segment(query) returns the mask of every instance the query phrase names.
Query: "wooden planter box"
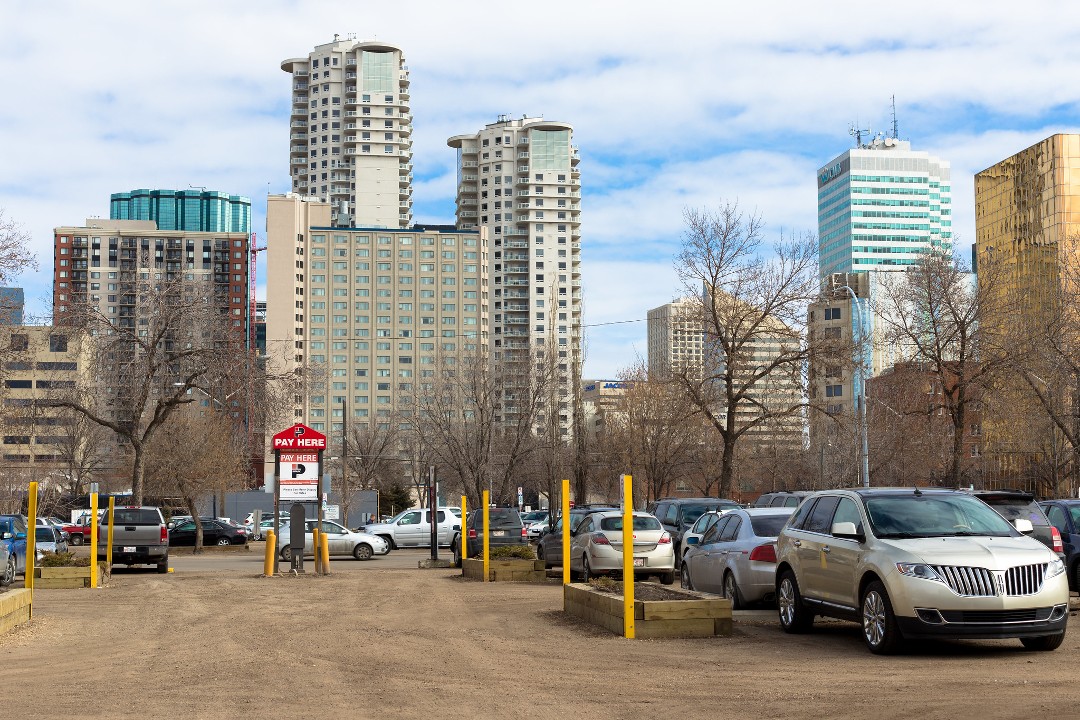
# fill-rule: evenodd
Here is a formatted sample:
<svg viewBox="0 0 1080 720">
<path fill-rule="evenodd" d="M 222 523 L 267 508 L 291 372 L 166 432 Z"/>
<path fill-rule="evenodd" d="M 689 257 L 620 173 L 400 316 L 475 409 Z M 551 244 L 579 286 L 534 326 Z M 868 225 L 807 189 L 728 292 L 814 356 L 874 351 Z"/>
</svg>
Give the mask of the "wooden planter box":
<svg viewBox="0 0 1080 720">
<path fill-rule="evenodd" d="M 674 593 L 685 595 L 685 599 L 669 600 L 634 600 L 635 637 L 640 639 L 653 638 L 730 636 L 732 631 L 732 610 L 730 600 L 721 597 L 705 596 L 689 591 L 664 588 Z M 619 635 L 623 634 L 623 620 L 624 600 L 621 595 L 596 590 L 586 584 L 571 584 L 564 586 L 564 611 Z"/>
<path fill-rule="evenodd" d="M 543 560 L 508 559 L 489 560 L 489 581 L 495 582 L 508 581 L 544 583 L 547 581 L 545 566 Z M 483 560 L 462 558 L 462 576 L 467 579 L 483 580 Z"/>
<path fill-rule="evenodd" d="M 44 589 L 66 589 L 90 587 L 90 573 L 94 568 L 90 566 L 84 567 L 34 567 L 34 587 Z M 104 582 L 104 573 L 99 570 L 99 588 Z"/>
<path fill-rule="evenodd" d="M 18 625 L 26 623 L 30 620 L 31 602 L 31 590 L 17 589 L 0 594 L 0 635 Z"/>
</svg>

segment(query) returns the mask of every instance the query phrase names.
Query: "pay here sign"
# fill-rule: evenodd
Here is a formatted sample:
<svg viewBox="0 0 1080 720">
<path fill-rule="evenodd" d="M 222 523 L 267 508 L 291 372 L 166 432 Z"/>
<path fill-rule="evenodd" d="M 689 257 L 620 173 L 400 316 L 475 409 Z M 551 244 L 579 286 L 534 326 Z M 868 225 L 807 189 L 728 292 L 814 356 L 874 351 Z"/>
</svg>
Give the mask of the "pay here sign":
<svg viewBox="0 0 1080 720">
<path fill-rule="evenodd" d="M 319 475 L 319 452 L 295 452 L 279 451 L 279 496 L 281 500 L 314 502 L 318 501 L 317 487 Z"/>
</svg>

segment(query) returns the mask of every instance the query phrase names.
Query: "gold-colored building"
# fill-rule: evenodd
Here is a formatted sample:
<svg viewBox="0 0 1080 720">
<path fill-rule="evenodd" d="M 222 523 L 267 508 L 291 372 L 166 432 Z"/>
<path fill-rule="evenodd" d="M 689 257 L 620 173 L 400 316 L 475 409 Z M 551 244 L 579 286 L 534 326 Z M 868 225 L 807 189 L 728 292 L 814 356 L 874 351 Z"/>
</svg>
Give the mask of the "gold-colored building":
<svg viewBox="0 0 1080 720">
<path fill-rule="evenodd" d="M 984 307 L 992 310 L 981 321 L 982 328 L 1003 338 L 1019 318 L 1035 327 L 1044 327 L 1059 307 L 1062 262 L 1066 254 L 1075 253 L 1080 227 L 1080 134 L 1055 134 L 975 174 L 976 226 L 975 260 L 981 292 L 985 293 Z M 1014 465 L 1017 454 L 1046 454 L 1032 441 L 1030 424 L 1016 422 L 1016 417 L 1034 417 L 1023 409 L 1034 400 L 1020 382 L 1001 388 L 995 401 L 985 409 L 986 454 L 1000 456 L 1002 468 Z M 1014 314 L 1006 310 L 1011 307 L 1021 312 Z"/>
</svg>

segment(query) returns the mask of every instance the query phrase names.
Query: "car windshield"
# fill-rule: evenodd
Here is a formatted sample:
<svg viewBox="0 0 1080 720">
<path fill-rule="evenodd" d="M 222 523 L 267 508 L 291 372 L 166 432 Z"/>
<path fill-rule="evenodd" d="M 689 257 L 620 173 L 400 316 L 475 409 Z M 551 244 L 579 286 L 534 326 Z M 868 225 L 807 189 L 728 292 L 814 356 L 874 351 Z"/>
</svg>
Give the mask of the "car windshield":
<svg viewBox="0 0 1080 720">
<path fill-rule="evenodd" d="M 46 542 L 50 543 L 55 542 L 55 537 L 51 528 L 37 527 L 35 534 L 36 542 Z"/>
<path fill-rule="evenodd" d="M 1080 505 L 1072 504 L 1067 505 L 1074 526 L 1080 527 Z"/>
<path fill-rule="evenodd" d="M 783 515 L 750 516 L 751 526 L 755 535 L 759 537 L 777 537 L 791 515 Z"/>
<path fill-rule="evenodd" d="M 1034 501 L 1027 501 L 1020 499 L 997 496 L 981 496 L 977 496 L 989 505 L 1003 517 L 1011 522 L 1016 519 L 1021 518 L 1030 520 L 1034 526 L 1047 526 L 1048 522 L 1043 512 Z"/>
<path fill-rule="evenodd" d="M 115 525 L 157 525 L 161 524 L 161 519 L 159 513 L 156 509 L 140 508 L 115 508 L 113 519 Z M 107 516 L 101 521 L 107 524 Z"/>
<path fill-rule="evenodd" d="M 637 531 L 656 530 L 661 530 L 662 526 L 656 518 L 651 516 L 637 516 L 636 514 L 633 518 L 633 530 Z M 623 517 L 606 517 L 602 518 L 600 525 L 600 530 L 611 531 L 619 531 L 623 529 Z"/>
<path fill-rule="evenodd" d="M 734 503 L 716 503 L 714 504 L 688 505 L 683 507 L 683 511 L 682 521 L 684 526 L 689 527 L 704 513 L 710 511 L 721 511 L 739 507 Z"/>
<path fill-rule="evenodd" d="M 973 535 L 1007 537 L 1015 534 L 1011 526 L 999 515 L 981 501 L 969 495 L 928 493 L 913 495 L 891 495 L 867 498 L 865 502 L 867 512 L 875 535 L 880 538 L 911 538 Z"/>
</svg>

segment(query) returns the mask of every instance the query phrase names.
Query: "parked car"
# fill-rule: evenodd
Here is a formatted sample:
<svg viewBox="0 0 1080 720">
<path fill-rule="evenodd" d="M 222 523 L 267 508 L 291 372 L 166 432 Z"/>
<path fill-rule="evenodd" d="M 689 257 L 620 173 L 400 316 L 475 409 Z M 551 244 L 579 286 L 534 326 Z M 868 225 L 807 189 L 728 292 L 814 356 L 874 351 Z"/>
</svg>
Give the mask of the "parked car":
<svg viewBox="0 0 1080 720">
<path fill-rule="evenodd" d="M 113 546 L 112 557 L 114 564 L 137 565 L 156 565 L 157 573 L 168 573 L 168 563 L 169 533 L 159 508 L 155 506 L 125 506 L 114 508 L 113 519 Z M 107 545 L 108 519 L 106 511 L 102 516 L 99 528 L 98 559 L 107 558 Z"/>
<path fill-rule="evenodd" d="M 244 529 L 220 520 L 205 518 L 200 518 L 203 534 L 203 544 L 223 546 L 234 545 L 241 545 L 247 543 L 247 534 Z M 169 530 L 169 544 L 173 546 L 194 546 L 196 537 L 196 526 L 194 520 L 189 520 L 176 525 Z"/>
<path fill-rule="evenodd" d="M 0 562 L 3 562 L 3 574 L 0 578 L 0 584 L 9 585 L 14 582 L 16 574 L 25 574 L 26 566 L 26 536 L 28 525 L 27 517 L 21 515 L 0 515 Z"/>
<path fill-rule="evenodd" d="M 624 516 L 621 510 L 591 513 L 580 523 L 571 541 L 570 571 L 586 581 L 595 576 L 616 574 L 621 575 L 623 571 L 623 530 Z M 673 543 L 670 535 L 653 515 L 636 511 L 632 515 L 633 544 L 632 548 L 634 576 L 657 576 L 662 584 L 669 585 L 674 582 L 675 576 Z"/>
<path fill-rule="evenodd" d="M 709 511 L 701 515 L 691 528 L 687 530 L 683 533 L 682 551 L 682 556 L 679 563 L 680 566 L 687 553 L 695 543 L 699 543 L 708 530 L 715 525 L 722 515 L 730 510 L 722 511 Z"/>
<path fill-rule="evenodd" d="M 676 560 L 676 569 L 678 569 L 683 551 L 682 536 L 685 531 L 693 526 L 699 517 L 706 512 L 740 508 L 740 504 L 732 500 L 716 498 L 664 498 L 655 503 L 649 513 L 655 516 L 672 538 Z"/>
<path fill-rule="evenodd" d="M 553 531 L 542 535 L 536 549 L 538 559 L 544 560 L 546 569 L 562 565 L 562 541 L 563 531 L 562 520 L 560 516 L 556 521 Z M 572 538 L 578 526 L 589 514 L 618 509 L 607 505 L 606 507 L 588 507 L 584 508 L 578 507 L 570 510 L 570 531 Z"/>
<path fill-rule="evenodd" d="M 55 527 L 61 534 L 65 542 L 69 541 L 70 534 L 63 530 L 65 523 L 59 519 L 54 517 L 37 517 L 37 526 L 48 526 Z"/>
<path fill-rule="evenodd" d="M 526 525 L 526 532 L 528 540 L 537 540 L 550 529 L 550 518 L 545 518 L 534 520 L 527 523 L 523 520 Z"/>
<path fill-rule="evenodd" d="M 251 527 L 245 528 L 252 539 L 257 540 L 262 540 L 266 538 L 268 533 L 273 528 L 274 522 L 272 514 L 270 517 L 262 520 L 258 529 Z M 282 527 L 288 524 L 290 519 L 288 515 L 280 518 L 280 522 Z M 280 527 L 277 534 L 280 535 Z"/>
<path fill-rule="evenodd" d="M 1034 528 L 1030 534 L 1064 559 L 1065 555 L 1062 537 L 1058 529 L 1051 525 L 1044 511 L 1035 500 L 1033 493 L 1015 490 L 976 490 L 971 493 L 990 506 L 1010 523 L 1017 518 L 1027 518 Z"/>
<path fill-rule="evenodd" d="M 369 524 L 356 530 L 381 537 L 394 549 L 405 547 L 430 547 L 430 518 L 429 509 L 416 509 L 404 510 L 387 523 Z M 437 511 L 436 521 L 439 546 L 450 546 L 454 536 L 461 528 L 460 508 L 440 507 Z"/>
<path fill-rule="evenodd" d="M 533 511 L 525 512 L 520 514 L 523 524 L 527 527 L 539 521 L 549 522 L 551 515 L 550 510 L 535 510 Z"/>
<path fill-rule="evenodd" d="M 683 537 L 690 546 L 681 564 L 681 580 L 684 588 L 721 594 L 730 599 L 734 609 L 741 609 L 748 604 L 772 600 L 775 592 L 776 537 L 795 509 L 788 507 L 767 507 L 726 511 L 707 531 L 700 541 L 689 533 Z"/>
<path fill-rule="evenodd" d="M 1074 499 L 1063 499 L 1040 502 L 1040 506 L 1044 510 L 1051 525 L 1059 532 L 1062 542 L 1066 566 L 1068 570 L 1070 586 L 1073 590 L 1080 590 L 1080 500 Z"/>
<path fill-rule="evenodd" d="M 55 553 L 68 551 L 68 546 L 60 531 L 51 525 L 44 526 L 38 525 L 35 529 L 35 556 L 36 560 L 40 560 L 46 552 L 50 552 Z"/>
<path fill-rule="evenodd" d="M 320 526 L 317 519 L 305 520 L 306 528 L 304 546 L 304 556 L 314 555 L 313 531 L 316 527 L 320 527 L 320 533 L 325 533 L 328 539 L 328 548 L 330 556 L 350 555 L 358 560 L 366 561 L 377 555 L 385 555 L 390 552 L 390 546 L 383 538 L 369 533 L 351 530 L 335 522 L 324 520 Z M 282 529 L 278 544 L 280 548 L 279 554 L 281 559 L 287 562 L 291 561 L 291 528 L 286 524 Z"/>
<path fill-rule="evenodd" d="M 489 508 L 488 517 L 489 548 L 504 545 L 526 545 L 528 542 L 525 529 L 517 510 L 513 508 Z M 483 552 L 483 511 L 477 510 L 469 513 L 465 523 L 464 557 L 472 557 Z M 451 541 L 451 548 L 454 554 L 454 561 L 457 566 L 461 566 L 462 552 L 462 530 L 458 529 Z"/>
<path fill-rule="evenodd" d="M 773 492 L 763 493 L 753 504 L 754 507 L 784 507 L 797 508 L 804 498 L 813 493 L 810 491 L 777 491 Z"/>
<path fill-rule="evenodd" d="M 862 622 L 864 641 L 871 652 L 881 654 L 896 651 L 905 640 L 924 638 L 1018 638 L 1030 650 L 1054 650 L 1062 644 L 1066 629 L 1069 595 L 1064 563 L 1055 553 L 1023 533 L 1031 531 L 1031 521 L 1024 516 L 1010 523 L 968 492 L 941 489 L 867 488 L 817 492 L 804 501 L 777 538 L 776 594 L 781 628 L 790 633 L 809 631 L 816 614 Z"/>
</svg>

